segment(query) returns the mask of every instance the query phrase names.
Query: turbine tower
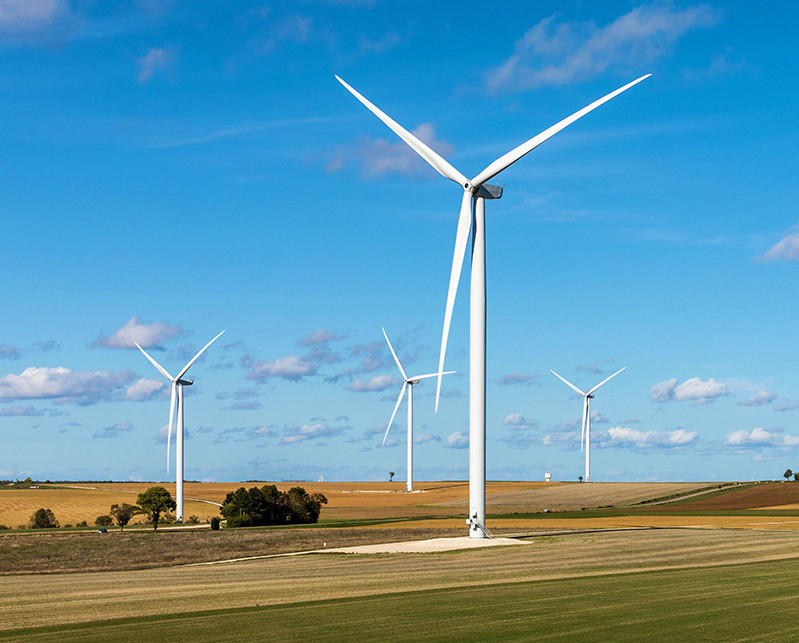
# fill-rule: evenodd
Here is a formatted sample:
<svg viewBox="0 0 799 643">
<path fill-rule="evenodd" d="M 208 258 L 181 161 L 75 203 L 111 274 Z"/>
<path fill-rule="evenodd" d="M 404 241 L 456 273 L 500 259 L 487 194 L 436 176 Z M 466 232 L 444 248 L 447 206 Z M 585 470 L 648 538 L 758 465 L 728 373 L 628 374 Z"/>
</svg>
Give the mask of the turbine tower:
<svg viewBox="0 0 799 643">
<path fill-rule="evenodd" d="M 382 328 L 384 336 L 388 344 L 389 348 L 404 381 L 398 398 L 389 422 L 383 439 L 382 446 L 384 446 L 391 426 L 394 418 L 401 403 L 407 388 L 408 396 L 407 439 L 407 477 L 406 488 L 408 492 L 413 491 L 413 385 L 418 383 L 420 380 L 438 376 L 438 372 L 434 373 L 409 377 L 406 374 L 389 340 L 384 328 Z M 442 374 L 450 374 L 456 371 L 450 371 Z"/>
<path fill-rule="evenodd" d="M 170 447 L 173 418 L 175 411 L 175 402 L 177 396 L 176 457 L 176 522 L 183 522 L 184 513 L 183 508 L 184 458 L 184 422 L 183 387 L 192 385 L 194 380 L 186 380 L 182 378 L 194 363 L 210 345 L 218 339 L 225 331 L 223 330 L 200 350 L 184 367 L 174 378 L 135 341 L 136 346 L 164 377 L 171 382 L 170 406 L 168 428 L 167 455 L 167 473 L 169 473 Z"/>
<path fill-rule="evenodd" d="M 585 474 L 584 478 L 585 482 L 590 482 L 590 399 L 593 399 L 593 393 L 611 379 L 626 369 L 626 366 L 621 369 L 610 376 L 588 391 L 584 392 L 551 369 L 550 370 L 553 374 L 584 398 L 581 434 L 581 450 L 583 450 L 583 443 L 585 443 Z"/>
<path fill-rule="evenodd" d="M 470 382 L 469 405 L 470 438 L 469 493 L 469 512 L 470 538 L 483 538 L 488 536 L 485 524 L 485 477 L 486 361 L 486 275 L 485 252 L 485 200 L 501 198 L 502 187 L 489 185 L 488 181 L 554 135 L 586 114 L 652 75 L 647 74 L 610 93 L 547 129 L 499 158 L 470 180 L 432 149 L 393 120 L 336 75 L 337 80 L 367 108 L 443 176 L 459 184 L 463 191 L 445 311 L 439 362 L 436 398 L 436 412 L 438 407 L 447 342 L 454 303 L 470 231 L 472 239 L 470 300 Z"/>
</svg>

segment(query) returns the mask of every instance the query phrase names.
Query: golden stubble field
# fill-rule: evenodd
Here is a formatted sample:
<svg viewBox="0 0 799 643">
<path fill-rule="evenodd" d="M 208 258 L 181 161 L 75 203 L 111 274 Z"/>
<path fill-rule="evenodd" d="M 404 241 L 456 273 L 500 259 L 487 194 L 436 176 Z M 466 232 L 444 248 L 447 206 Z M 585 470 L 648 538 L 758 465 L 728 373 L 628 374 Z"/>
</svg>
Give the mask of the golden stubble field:
<svg viewBox="0 0 799 643">
<path fill-rule="evenodd" d="M 468 501 L 468 483 L 463 481 L 417 482 L 413 493 L 404 492 L 404 482 L 288 482 L 272 483 L 282 490 L 301 485 L 309 492 L 323 493 L 329 501 L 322 509 L 321 519 L 376 519 L 438 517 L 466 514 Z M 488 481 L 487 486 L 487 508 L 491 513 L 533 513 L 548 509 L 558 511 L 631 506 L 641 501 L 705 488 L 709 483 L 579 483 L 512 481 Z M 85 519 L 91 526 L 97 516 L 107 513 L 111 504 L 133 503 L 137 494 L 156 483 L 127 482 L 87 484 L 57 489 L 8 489 L 0 491 L 0 523 L 13 527 L 26 523 L 34 511 L 40 507 L 51 508 L 61 524 L 74 524 Z M 184 484 L 185 516 L 195 515 L 204 521 L 219 513 L 214 503 L 222 503 L 226 494 L 240 487 L 264 486 L 265 482 L 227 483 L 189 483 Z M 784 486 L 768 485 L 770 492 L 751 490 L 743 503 L 761 502 L 759 506 L 799 503 L 799 484 Z M 726 493 L 708 507 L 718 508 L 729 502 Z M 157 483 L 165 487 L 174 495 L 175 483 Z"/>
<path fill-rule="evenodd" d="M 500 584 L 520 581 L 614 575 L 637 571 L 695 568 L 750 562 L 799 558 L 799 532 L 756 532 L 736 530 L 649 530 L 566 535 L 531 539 L 531 544 L 432 554 L 358 555 L 326 554 L 282 557 L 236 563 L 120 572 L 10 576 L 0 577 L 0 629 L 7 629 L 226 608 L 289 603 L 439 588 Z"/>
</svg>

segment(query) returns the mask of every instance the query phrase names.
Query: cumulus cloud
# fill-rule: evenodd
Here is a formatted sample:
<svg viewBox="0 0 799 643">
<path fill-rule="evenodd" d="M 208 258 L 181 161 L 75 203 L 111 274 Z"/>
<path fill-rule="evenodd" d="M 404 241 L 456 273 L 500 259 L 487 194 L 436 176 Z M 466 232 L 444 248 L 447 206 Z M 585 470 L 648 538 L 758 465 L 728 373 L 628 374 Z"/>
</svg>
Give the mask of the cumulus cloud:
<svg viewBox="0 0 799 643">
<path fill-rule="evenodd" d="M 507 386 L 508 385 L 512 385 L 521 384 L 525 385 L 538 384 L 540 383 L 540 378 L 536 373 L 522 374 L 515 371 L 501 376 L 498 379 L 499 384 Z"/>
<path fill-rule="evenodd" d="M 422 178 L 430 177 L 434 172 L 415 152 L 402 141 L 394 142 L 384 138 L 373 138 L 362 135 L 355 143 L 339 147 L 334 156 L 327 165 L 326 172 L 337 173 L 352 164 L 360 165 L 362 178 L 375 178 L 394 174 Z M 434 123 L 423 123 L 413 130 L 413 134 L 445 158 L 453 154 L 454 148 L 448 143 L 436 138 Z"/>
<path fill-rule="evenodd" d="M 295 355 L 289 356 L 266 361 L 255 360 L 249 361 L 249 371 L 246 377 L 251 380 L 266 381 L 272 378 L 279 378 L 291 381 L 299 381 L 305 377 L 315 375 L 318 371 L 317 365 L 305 360 L 305 359 Z"/>
<path fill-rule="evenodd" d="M 135 342 L 144 348 L 159 347 L 164 340 L 184 334 L 183 329 L 178 326 L 171 325 L 161 321 L 157 321 L 152 324 L 142 324 L 140 316 L 134 316 L 121 328 L 109 336 L 105 336 L 101 333 L 92 345 L 112 349 L 135 349 Z"/>
<path fill-rule="evenodd" d="M 0 359 L 11 359 L 16 360 L 20 358 L 21 354 L 19 348 L 12 346 L 8 344 L 0 344 Z"/>
<path fill-rule="evenodd" d="M 393 376 L 387 375 L 382 375 L 378 376 L 374 376 L 368 381 L 361 379 L 356 379 L 347 388 L 352 391 L 359 392 L 367 392 L 382 391 L 395 386 L 399 383 Z"/>
<path fill-rule="evenodd" d="M 728 446 L 737 447 L 794 447 L 799 445 L 799 435 L 792 435 L 784 433 L 780 431 L 769 431 L 759 427 L 750 431 L 742 430 L 733 431 L 725 437 L 724 444 Z"/>
<path fill-rule="evenodd" d="M 414 444 L 422 444 L 433 441 L 436 442 L 442 442 L 442 437 L 438 435 L 430 434 L 421 434 L 413 438 Z"/>
<path fill-rule="evenodd" d="M 728 395 L 727 385 L 712 378 L 704 380 L 698 377 L 693 377 L 680 384 L 677 378 L 672 378 L 654 385 L 650 390 L 650 400 L 657 402 L 681 401 L 690 400 L 697 404 L 703 404 L 714 401 L 717 397 Z"/>
<path fill-rule="evenodd" d="M 778 397 L 777 394 L 764 391 L 760 391 L 746 400 L 738 403 L 739 405 L 744 406 L 758 407 L 767 405 L 774 401 Z"/>
<path fill-rule="evenodd" d="M 697 431 L 687 431 L 683 429 L 679 429 L 668 432 L 652 431 L 641 431 L 625 427 L 613 427 L 607 431 L 609 438 L 608 443 L 602 446 L 632 446 L 638 448 L 665 447 L 680 447 L 694 442 L 698 436 Z"/>
<path fill-rule="evenodd" d="M 138 81 L 141 85 L 151 80 L 156 73 L 163 72 L 168 74 L 173 70 L 177 57 L 173 50 L 166 48 L 151 48 L 145 55 L 137 59 L 137 65 L 139 69 Z"/>
<path fill-rule="evenodd" d="M 799 230 L 795 230 L 788 234 L 771 247 L 769 250 L 759 257 L 762 261 L 768 262 L 789 261 L 794 261 L 799 260 Z"/>
<path fill-rule="evenodd" d="M 578 82 L 598 75 L 609 70 L 618 69 L 628 72 L 630 68 L 640 69 L 668 52 L 679 38 L 690 31 L 714 26 L 721 16 L 708 5 L 698 5 L 679 10 L 665 2 L 639 6 L 608 24 L 599 28 L 593 21 L 581 22 L 558 22 L 556 15 L 546 18 L 528 30 L 521 39 L 515 43 L 514 52 L 500 67 L 488 71 L 485 76 L 486 85 L 490 92 L 528 90 L 547 85 L 559 85 Z"/>
<path fill-rule="evenodd" d="M 92 434 L 92 439 L 110 439 L 117 438 L 122 433 L 131 431 L 134 428 L 131 422 L 120 422 L 97 431 Z"/>
<path fill-rule="evenodd" d="M 287 444 L 292 444 L 316 440 L 320 438 L 334 437 L 342 434 L 347 431 L 349 427 L 343 426 L 331 426 L 319 421 L 318 423 L 298 425 L 287 425 L 283 430 L 283 436 L 280 443 Z"/>
<path fill-rule="evenodd" d="M 503 425 L 510 427 L 508 433 L 499 440 L 509 444 L 516 448 L 525 449 L 538 440 L 533 434 L 533 430 L 538 428 L 539 424 L 537 421 L 525 418 L 522 414 L 518 413 L 506 415 L 503 421 Z"/>
<path fill-rule="evenodd" d="M 49 368 L 45 367 L 29 367 L 19 374 L 9 374 L 0 378 L 0 400 L 39 399 L 52 399 L 56 404 L 75 403 L 82 405 L 90 405 L 100 401 L 113 398 L 119 389 L 129 384 L 136 377 L 132 371 L 124 370 L 116 372 L 106 371 L 73 371 L 64 367 Z"/>
<path fill-rule="evenodd" d="M 445 443 L 445 448 L 456 449 L 466 449 L 469 445 L 469 435 L 463 432 L 454 432 L 447 436 Z"/>
<path fill-rule="evenodd" d="M 166 385 L 163 381 L 146 378 L 140 378 L 125 390 L 124 399 L 128 401 L 146 401 L 158 397 Z"/>
<path fill-rule="evenodd" d="M 253 426 L 243 426 L 226 429 L 220 432 L 214 440 L 214 444 L 219 444 L 229 442 L 250 442 L 269 437 L 273 437 L 275 433 L 271 427 L 264 425 L 257 425 Z"/>
<path fill-rule="evenodd" d="M 539 424 L 533 420 L 529 420 L 519 413 L 514 413 L 506 416 L 503 421 L 503 425 L 524 428 L 533 428 Z"/>
</svg>

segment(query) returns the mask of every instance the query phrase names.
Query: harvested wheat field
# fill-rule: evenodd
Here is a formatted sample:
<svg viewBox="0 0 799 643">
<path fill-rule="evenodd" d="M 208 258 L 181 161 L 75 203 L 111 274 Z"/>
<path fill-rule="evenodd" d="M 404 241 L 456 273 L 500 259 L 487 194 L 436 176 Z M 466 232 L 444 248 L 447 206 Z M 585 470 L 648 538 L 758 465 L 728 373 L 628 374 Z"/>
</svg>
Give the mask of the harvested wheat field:
<svg viewBox="0 0 799 643">
<path fill-rule="evenodd" d="M 136 503 L 136 495 L 123 490 L 80 488 L 51 488 L 46 487 L 35 489 L 5 489 L 0 492 L 0 523 L 13 528 L 27 524 L 32 514 L 39 508 L 50 508 L 61 526 L 74 525 L 84 520 L 92 526 L 97 516 L 107 514 L 112 504 Z M 202 520 L 218 514 L 218 507 L 207 503 L 187 501 L 184 504 L 185 516 L 196 515 Z M 130 524 L 142 522 L 141 517 L 135 517 Z M 153 485 L 143 485 L 142 491 Z"/>
<path fill-rule="evenodd" d="M 0 577 L 0 630 L 140 616 L 294 603 L 360 596 L 427 591 L 437 588 L 483 586 L 486 592 L 505 583 L 582 577 L 595 578 L 655 570 L 699 569 L 758 561 L 786 561 L 799 558 L 799 534 L 788 532 L 768 533 L 733 531 L 656 530 L 598 533 L 533 539 L 532 544 L 521 547 L 501 547 L 431 554 L 293 556 L 205 567 L 179 567 L 122 572 Z M 45 602 L 31 597 L 48 597 Z"/>
</svg>

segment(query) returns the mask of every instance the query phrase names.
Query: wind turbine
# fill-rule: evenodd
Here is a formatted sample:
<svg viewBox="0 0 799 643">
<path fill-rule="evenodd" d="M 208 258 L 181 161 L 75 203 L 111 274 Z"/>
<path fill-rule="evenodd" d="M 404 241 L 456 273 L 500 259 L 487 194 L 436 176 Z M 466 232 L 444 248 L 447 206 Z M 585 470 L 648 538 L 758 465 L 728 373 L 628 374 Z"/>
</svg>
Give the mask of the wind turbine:
<svg viewBox="0 0 799 643">
<path fill-rule="evenodd" d="M 594 399 L 592 394 L 611 379 L 627 368 L 625 366 L 598 384 L 588 391 L 584 392 L 554 371 L 550 369 L 553 374 L 584 398 L 581 435 L 581 451 L 583 448 L 583 443 L 585 443 L 585 482 L 590 481 L 590 399 Z"/>
<path fill-rule="evenodd" d="M 169 473 L 170 447 L 173 418 L 175 411 L 175 402 L 177 397 L 176 457 L 176 522 L 183 522 L 184 443 L 184 426 L 183 387 L 192 385 L 194 380 L 186 380 L 182 378 L 189 369 L 208 347 L 220 337 L 225 331 L 223 330 L 202 348 L 183 368 L 176 377 L 172 376 L 135 341 L 136 346 L 161 374 L 171 382 L 171 389 L 168 431 L 167 458 L 167 473 Z"/>
<path fill-rule="evenodd" d="M 384 446 L 391 426 L 394 418 L 401 403 L 407 388 L 408 396 L 407 439 L 407 477 L 406 488 L 408 492 L 413 491 L 413 385 L 418 383 L 420 380 L 438 376 L 438 372 L 429 374 L 408 377 L 405 372 L 392 346 L 384 328 L 381 327 L 390 350 L 404 381 L 398 398 L 389 422 L 383 439 L 382 446 Z M 456 371 L 449 371 L 441 375 L 454 373 Z"/>
<path fill-rule="evenodd" d="M 438 407 L 447 341 L 455 298 L 470 231 L 472 236 L 470 303 L 470 421 L 469 512 L 470 538 L 483 538 L 487 536 L 485 525 L 485 502 L 486 328 L 485 199 L 501 198 L 503 187 L 488 185 L 488 181 L 554 135 L 586 114 L 652 75 L 647 74 L 610 93 L 554 125 L 497 159 L 472 179 L 468 179 L 437 153 L 393 120 L 336 75 L 337 80 L 367 108 L 443 176 L 459 184 L 463 190 L 444 318 L 436 395 L 436 412 Z"/>
</svg>

